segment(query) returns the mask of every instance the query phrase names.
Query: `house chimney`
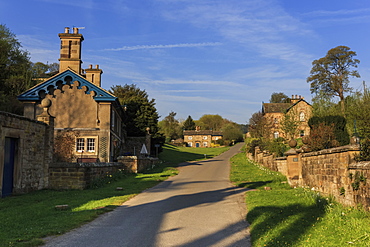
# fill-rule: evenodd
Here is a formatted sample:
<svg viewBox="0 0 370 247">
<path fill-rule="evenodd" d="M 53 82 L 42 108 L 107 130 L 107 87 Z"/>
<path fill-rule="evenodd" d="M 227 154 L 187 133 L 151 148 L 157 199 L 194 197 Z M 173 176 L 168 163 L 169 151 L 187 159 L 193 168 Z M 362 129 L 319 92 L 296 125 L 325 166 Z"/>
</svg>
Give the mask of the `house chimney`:
<svg viewBox="0 0 370 247">
<path fill-rule="evenodd" d="M 99 87 L 101 87 L 101 75 L 103 72 L 100 68 L 99 70 L 99 65 L 96 65 L 94 70 L 92 65 L 90 65 L 88 69 L 85 69 L 86 77 L 86 79 L 95 85 Z"/>
<path fill-rule="evenodd" d="M 70 27 L 65 27 L 64 33 L 59 33 L 59 35 L 61 42 L 60 56 L 59 63 L 60 61 L 59 68 L 59 72 L 63 72 L 65 70 L 69 68 L 79 74 L 82 72 L 81 67 L 82 62 L 81 57 L 81 44 L 84 39 L 82 35 L 78 33 L 78 28 L 73 28 L 73 33 L 70 33 Z"/>
<path fill-rule="evenodd" d="M 293 104 L 297 103 L 299 100 L 301 96 L 296 95 L 292 95 L 291 102 Z"/>
</svg>

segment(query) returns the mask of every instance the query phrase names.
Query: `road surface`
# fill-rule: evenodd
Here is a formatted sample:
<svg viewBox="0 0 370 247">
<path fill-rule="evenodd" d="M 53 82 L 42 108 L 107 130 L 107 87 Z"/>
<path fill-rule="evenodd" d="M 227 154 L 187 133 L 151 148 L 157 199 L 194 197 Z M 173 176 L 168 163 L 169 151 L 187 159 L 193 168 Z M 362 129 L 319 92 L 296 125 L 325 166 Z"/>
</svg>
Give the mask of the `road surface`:
<svg viewBox="0 0 370 247">
<path fill-rule="evenodd" d="M 92 222 L 63 235 L 48 240 L 45 246 L 52 247 L 122 247 L 126 246 L 135 247 L 192 247 L 214 246 L 231 247 L 241 246 L 246 247 L 250 246 L 250 241 L 247 222 L 245 221 L 246 207 L 244 203 L 244 197 L 245 189 L 233 187 L 229 181 L 229 159 L 238 152 L 243 144 L 237 144 L 228 151 L 214 158 L 198 162 L 183 163 L 179 168 L 179 175 L 172 177 L 156 186 L 145 191 L 111 212 L 104 214 Z"/>
</svg>

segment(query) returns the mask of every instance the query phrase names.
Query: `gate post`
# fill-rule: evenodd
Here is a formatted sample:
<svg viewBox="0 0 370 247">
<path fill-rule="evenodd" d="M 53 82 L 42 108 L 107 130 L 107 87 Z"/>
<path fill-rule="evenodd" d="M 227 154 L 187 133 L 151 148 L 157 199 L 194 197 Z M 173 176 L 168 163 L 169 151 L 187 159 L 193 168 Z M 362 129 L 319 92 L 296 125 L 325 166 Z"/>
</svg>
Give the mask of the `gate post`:
<svg viewBox="0 0 370 247">
<path fill-rule="evenodd" d="M 291 186 L 298 186 L 300 183 L 301 178 L 302 174 L 302 169 L 301 160 L 300 162 L 301 155 L 297 152 L 295 148 L 297 144 L 296 140 L 291 140 L 289 143 L 291 149 L 286 152 L 285 154 L 287 157 L 287 175 L 288 181 Z"/>
</svg>

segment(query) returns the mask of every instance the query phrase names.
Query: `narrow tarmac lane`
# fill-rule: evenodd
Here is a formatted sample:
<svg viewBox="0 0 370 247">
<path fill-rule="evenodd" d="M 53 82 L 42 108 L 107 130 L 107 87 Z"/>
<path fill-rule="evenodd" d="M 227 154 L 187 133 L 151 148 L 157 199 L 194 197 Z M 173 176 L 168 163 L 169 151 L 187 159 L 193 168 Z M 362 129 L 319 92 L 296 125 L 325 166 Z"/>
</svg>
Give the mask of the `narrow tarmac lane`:
<svg viewBox="0 0 370 247">
<path fill-rule="evenodd" d="M 246 247 L 250 246 L 250 241 L 247 222 L 245 221 L 246 207 L 244 203 L 244 197 L 245 189 L 233 187 L 229 181 L 229 159 L 240 150 L 242 143 L 236 145 L 226 152 L 212 159 L 199 162 L 186 163 L 181 165 L 179 175 L 171 178 L 131 199 L 115 210 L 105 214 L 94 221 L 64 235 L 49 240 L 45 246 L 60 247 L 101 247 L 105 246 L 116 247 L 130 246 L 151 247 L 187 247 L 194 246 L 198 247 L 209 246 L 235 247 L 239 246 Z"/>
</svg>

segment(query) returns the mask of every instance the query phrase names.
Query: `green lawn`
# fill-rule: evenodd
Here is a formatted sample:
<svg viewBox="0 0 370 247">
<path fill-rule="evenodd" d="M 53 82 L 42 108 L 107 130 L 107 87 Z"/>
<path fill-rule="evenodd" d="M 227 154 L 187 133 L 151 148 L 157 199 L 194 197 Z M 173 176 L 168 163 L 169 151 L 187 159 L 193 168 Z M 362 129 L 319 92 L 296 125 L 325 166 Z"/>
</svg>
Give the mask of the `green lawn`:
<svg viewBox="0 0 370 247">
<path fill-rule="evenodd" d="M 183 162 L 190 161 L 196 161 L 201 160 L 207 158 L 212 158 L 228 150 L 229 148 L 230 147 L 208 148 L 202 148 L 182 147 L 178 147 L 171 145 L 165 145 L 164 148 L 165 148 L 165 152 L 160 153 L 159 158 L 165 162 L 171 165 L 175 165 Z"/>
<path fill-rule="evenodd" d="M 59 191 L 45 190 L 33 192 L 28 194 L 8 197 L 0 199 L 0 246 L 37 246 L 43 243 L 42 238 L 48 236 L 64 233 L 96 218 L 98 215 L 113 209 L 142 191 L 155 185 L 171 176 L 176 175 L 178 172 L 176 168 L 177 164 L 187 161 L 204 159 L 204 154 L 207 154 L 207 158 L 215 156 L 227 150 L 227 148 L 179 148 L 172 146 L 166 145 L 163 152 L 159 156 L 164 162 L 152 170 L 143 173 L 117 176 L 113 174 L 112 178 L 107 180 L 104 186 L 96 189 Z M 68 210 L 56 210 L 55 205 L 69 205 Z M 124 190 L 116 190 L 117 187 L 122 187 Z"/>
<path fill-rule="evenodd" d="M 249 161 L 242 152 L 232 158 L 231 179 L 238 186 L 254 189 L 246 193 L 246 200 L 248 211 L 247 220 L 251 225 L 251 231 L 252 245 L 256 247 L 263 246 L 310 246 L 314 247 L 323 246 L 370 246 L 370 214 L 360 209 L 345 207 L 335 202 L 330 198 L 322 197 L 319 193 L 306 189 L 289 187 L 284 176 L 279 173 L 271 171 Z M 271 187 L 271 190 L 265 190 L 264 187 Z"/>
</svg>

